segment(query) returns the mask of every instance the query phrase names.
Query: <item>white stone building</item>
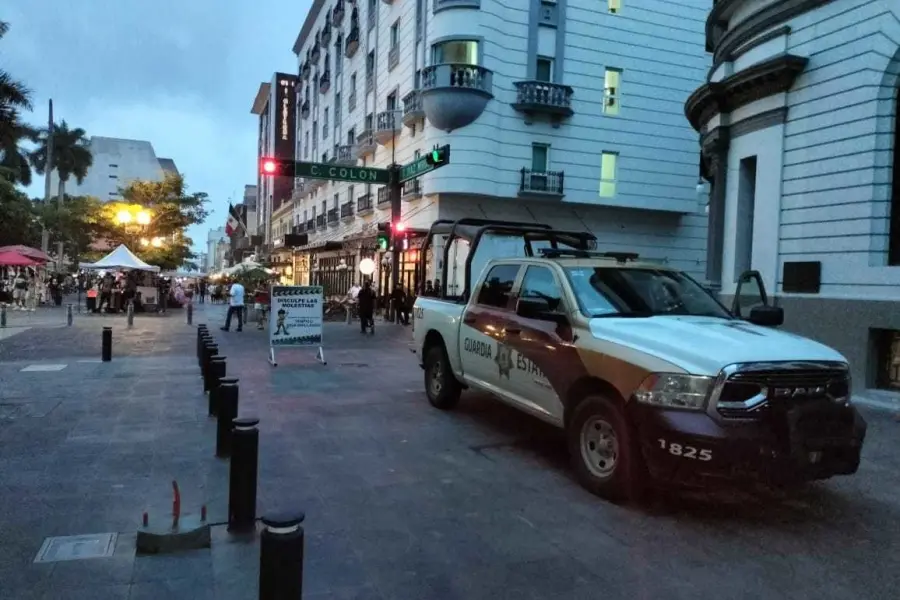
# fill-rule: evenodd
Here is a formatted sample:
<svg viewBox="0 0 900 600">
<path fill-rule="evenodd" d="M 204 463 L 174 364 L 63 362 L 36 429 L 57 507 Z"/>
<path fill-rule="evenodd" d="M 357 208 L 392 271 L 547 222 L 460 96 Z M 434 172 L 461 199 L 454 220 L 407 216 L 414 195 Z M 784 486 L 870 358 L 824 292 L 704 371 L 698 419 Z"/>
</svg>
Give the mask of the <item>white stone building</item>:
<svg viewBox="0 0 900 600">
<path fill-rule="evenodd" d="M 93 136 L 90 140 L 90 148 L 93 158 L 93 163 L 80 186 L 72 177 L 66 184 L 66 194 L 72 196 L 92 196 L 104 201 L 118 201 L 122 199 L 119 190 L 135 180 L 161 181 L 167 172 L 178 173 L 174 160 L 166 158 L 158 158 L 151 143 L 147 141 Z M 55 170 L 51 179 L 52 190 L 56 191 L 58 187 L 58 180 Z"/>
<path fill-rule="evenodd" d="M 297 160 L 383 167 L 392 163 L 405 164 L 437 145 L 451 145 L 450 164 L 404 186 L 402 220 L 409 228 L 424 230 L 437 218 L 481 217 L 546 222 L 562 227 L 592 230 L 598 235 L 601 249 L 636 252 L 703 276 L 706 250 L 706 214 L 697 194 L 699 154 L 695 133 L 683 117 L 683 101 L 704 79 L 711 61 L 705 52 L 703 27 L 709 0 L 523 0 L 513 3 L 496 0 L 357 0 L 315 0 L 293 48 L 299 62 Z M 293 194 L 295 231 L 307 230 L 310 243 L 300 252 L 317 251 L 298 272 L 298 281 L 327 262 L 335 269 L 360 257 L 344 240 L 375 235 L 375 226 L 391 219 L 387 187 L 307 180 L 298 183 Z M 362 251 L 372 246 L 363 240 Z"/>
<path fill-rule="evenodd" d="M 786 311 L 786 327 L 834 346 L 851 360 L 856 388 L 900 388 L 900 181 L 898 177 L 897 89 L 900 84 L 900 2 L 861 0 L 718 0 L 707 20 L 707 45 L 714 62 L 706 82 L 693 93 L 684 107 L 691 124 L 700 132 L 707 177 L 711 180 L 708 278 L 718 283 L 726 300 L 735 293 L 735 279 L 744 268 L 759 271 L 769 291 Z"/>
</svg>

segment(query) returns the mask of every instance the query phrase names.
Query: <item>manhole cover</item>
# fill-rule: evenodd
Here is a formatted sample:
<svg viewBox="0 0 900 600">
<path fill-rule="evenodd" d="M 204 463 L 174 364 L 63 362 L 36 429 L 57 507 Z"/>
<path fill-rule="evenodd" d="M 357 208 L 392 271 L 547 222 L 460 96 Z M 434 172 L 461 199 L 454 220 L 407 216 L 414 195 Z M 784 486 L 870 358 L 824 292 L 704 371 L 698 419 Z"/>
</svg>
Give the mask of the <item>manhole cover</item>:
<svg viewBox="0 0 900 600">
<path fill-rule="evenodd" d="M 73 536 L 63 536 L 46 538 L 34 561 L 36 563 L 42 563 L 63 561 L 109 557 L 113 555 L 117 538 L 116 532 Z"/>
</svg>

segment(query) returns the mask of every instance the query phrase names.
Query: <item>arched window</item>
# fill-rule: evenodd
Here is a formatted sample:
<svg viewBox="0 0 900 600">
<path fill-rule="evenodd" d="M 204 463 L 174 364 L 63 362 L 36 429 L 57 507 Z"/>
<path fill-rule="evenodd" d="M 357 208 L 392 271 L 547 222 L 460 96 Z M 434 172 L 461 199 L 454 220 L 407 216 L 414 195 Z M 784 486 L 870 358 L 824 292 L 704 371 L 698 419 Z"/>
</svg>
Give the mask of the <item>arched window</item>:
<svg viewBox="0 0 900 600">
<path fill-rule="evenodd" d="M 893 144 L 893 167 L 890 206 L 890 219 L 888 253 L 888 265 L 900 265 L 900 87 L 895 92 Z"/>
</svg>

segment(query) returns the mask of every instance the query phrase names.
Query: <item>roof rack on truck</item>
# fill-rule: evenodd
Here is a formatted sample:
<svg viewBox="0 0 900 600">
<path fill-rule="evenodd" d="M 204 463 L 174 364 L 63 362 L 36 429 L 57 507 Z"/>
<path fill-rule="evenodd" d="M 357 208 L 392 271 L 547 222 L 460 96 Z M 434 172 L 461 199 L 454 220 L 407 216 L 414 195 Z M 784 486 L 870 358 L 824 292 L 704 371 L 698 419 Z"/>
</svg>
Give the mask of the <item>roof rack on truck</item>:
<svg viewBox="0 0 900 600">
<path fill-rule="evenodd" d="M 535 243 L 548 243 L 551 250 L 558 249 L 561 244 L 568 249 L 583 251 L 592 250 L 596 245 L 596 237 L 591 232 L 579 231 L 557 230 L 546 224 L 469 218 L 456 220 L 443 219 L 433 222 L 420 253 L 417 268 L 417 280 L 424 286 L 426 271 L 426 256 L 435 236 L 447 236 L 443 246 L 443 257 L 441 271 L 441 287 L 437 290 L 438 298 L 467 301 L 470 291 L 472 261 L 474 257 L 479 243 L 486 234 L 521 236 L 523 240 L 524 256 L 533 257 L 541 251 L 535 248 Z M 451 244 L 458 239 L 469 241 L 469 250 L 465 262 L 463 294 L 457 296 L 446 294 Z"/>
<path fill-rule="evenodd" d="M 545 258 L 608 258 L 616 260 L 619 263 L 638 260 L 641 257 L 636 253 L 608 251 L 589 251 L 573 249 L 545 248 L 540 248 L 540 255 Z"/>
</svg>

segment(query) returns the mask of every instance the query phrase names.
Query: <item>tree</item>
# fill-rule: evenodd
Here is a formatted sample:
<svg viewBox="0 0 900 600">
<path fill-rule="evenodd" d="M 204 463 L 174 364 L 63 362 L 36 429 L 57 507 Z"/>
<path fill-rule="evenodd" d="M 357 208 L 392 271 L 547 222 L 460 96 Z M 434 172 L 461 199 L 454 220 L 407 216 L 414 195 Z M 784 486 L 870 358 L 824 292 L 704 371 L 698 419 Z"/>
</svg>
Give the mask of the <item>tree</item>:
<svg viewBox="0 0 900 600">
<path fill-rule="evenodd" d="M 108 229 L 104 219 L 103 205 L 99 199 L 87 196 L 79 197 L 67 197 L 61 205 L 56 197 L 48 203 L 35 203 L 35 210 L 40 220 L 49 231 L 51 243 L 63 242 L 74 264 L 78 264 L 89 251 L 93 241 L 102 238 Z"/>
<path fill-rule="evenodd" d="M 34 246 L 40 239 L 40 227 L 32 203 L 25 194 L 18 191 L 10 181 L 0 177 L 0 246 L 22 244 Z"/>
<path fill-rule="evenodd" d="M 99 220 L 107 230 L 103 236 L 115 243 L 124 243 L 144 261 L 166 270 L 176 269 L 187 260 L 196 257 L 190 250 L 193 241 L 185 235 L 185 230 L 190 226 L 203 223 L 208 215 L 207 205 L 208 197 L 205 192 L 188 193 L 183 176 L 179 174 L 167 174 L 162 181 L 132 181 L 120 192 L 126 202 L 103 204 L 103 217 Z M 122 210 L 134 214 L 143 209 L 151 215 L 150 222 L 144 225 L 130 223 L 125 225 L 117 223 L 117 216 Z M 141 242 L 160 237 L 163 241 L 159 248 Z"/>
<path fill-rule="evenodd" d="M 21 121 L 20 112 L 31 109 L 31 93 L 25 85 L 17 80 L 7 71 L 0 69 L 0 165 L 7 168 L 3 176 L 8 181 L 15 181 L 27 186 L 31 184 L 31 170 L 26 154 L 21 148 L 21 142 L 31 139 L 36 132 Z M 6 34 L 9 28 L 8 23 L 0 21 L 0 40 Z"/>
<path fill-rule="evenodd" d="M 65 198 L 65 186 L 70 177 L 74 176 L 77 183 L 81 184 L 92 164 L 93 160 L 87 135 L 84 129 L 80 128 L 70 129 L 66 121 L 62 120 L 59 124 L 53 124 L 53 163 L 50 167 L 56 169 L 59 177 L 58 192 L 58 198 Z M 48 128 L 39 131 L 36 136 L 37 148 L 28 154 L 30 161 L 38 174 L 44 174 L 47 167 L 47 158 L 50 132 Z"/>
</svg>

